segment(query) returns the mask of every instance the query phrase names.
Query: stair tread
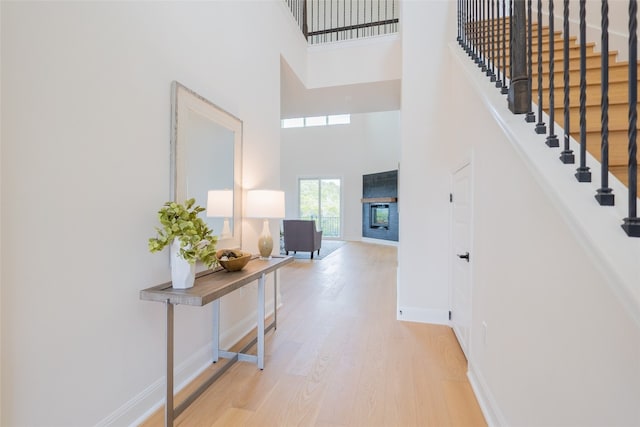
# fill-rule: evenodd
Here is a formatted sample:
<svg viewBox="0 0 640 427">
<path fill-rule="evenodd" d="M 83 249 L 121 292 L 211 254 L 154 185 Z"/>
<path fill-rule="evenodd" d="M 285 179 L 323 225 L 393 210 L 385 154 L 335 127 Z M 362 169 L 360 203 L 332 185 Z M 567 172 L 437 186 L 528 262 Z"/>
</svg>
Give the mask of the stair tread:
<svg viewBox="0 0 640 427">
<path fill-rule="evenodd" d="M 627 148 L 628 142 L 628 72 L 629 65 L 627 61 L 617 61 L 618 51 L 609 51 L 609 115 L 608 119 L 609 145 L 609 161 L 610 171 L 627 186 L 628 180 L 628 169 L 626 165 L 628 158 Z M 548 27 L 543 24 L 532 23 L 532 100 L 536 103 L 538 91 L 538 59 L 542 61 L 544 77 L 542 81 L 543 109 L 548 115 L 549 87 L 550 41 L 554 48 L 554 120 L 560 127 L 564 121 L 564 41 L 562 31 L 556 30 L 553 34 L 549 34 Z M 586 128 L 586 149 L 599 160 L 601 156 L 600 150 L 601 130 L 601 108 L 600 104 L 601 90 L 601 52 L 595 52 L 595 42 L 586 42 L 587 100 L 585 106 L 587 111 Z M 576 100 L 580 95 L 579 63 L 580 59 L 580 46 L 577 35 L 569 35 L 569 51 L 570 77 L 569 82 L 571 102 L 569 106 L 570 118 L 570 133 L 576 141 L 580 139 L 579 113 L 580 107 Z M 510 31 L 504 36 L 500 30 L 503 20 L 508 23 L 509 17 L 497 19 L 496 25 L 492 25 L 490 20 L 484 20 L 481 26 L 489 30 L 489 36 L 483 40 L 477 39 L 476 50 L 482 44 L 482 53 L 491 57 L 499 68 L 506 56 L 508 62 L 510 51 L 509 47 Z M 502 50 L 502 41 L 506 41 L 506 52 L 499 57 L 494 53 Z M 538 46 L 538 27 L 542 32 L 542 46 Z M 496 68 L 496 72 L 504 75 L 510 73 L 507 65 L 505 74 Z"/>
</svg>

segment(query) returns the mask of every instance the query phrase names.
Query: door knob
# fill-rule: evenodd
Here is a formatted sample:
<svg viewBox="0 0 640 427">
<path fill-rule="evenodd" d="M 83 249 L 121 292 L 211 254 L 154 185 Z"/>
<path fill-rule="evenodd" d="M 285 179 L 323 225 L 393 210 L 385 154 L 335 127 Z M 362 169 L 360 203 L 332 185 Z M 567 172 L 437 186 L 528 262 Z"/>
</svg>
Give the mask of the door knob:
<svg viewBox="0 0 640 427">
<path fill-rule="evenodd" d="M 462 259 L 466 259 L 467 262 L 471 261 L 470 260 L 470 256 L 469 252 L 464 253 L 466 254 L 457 254 L 458 257 Z"/>
</svg>

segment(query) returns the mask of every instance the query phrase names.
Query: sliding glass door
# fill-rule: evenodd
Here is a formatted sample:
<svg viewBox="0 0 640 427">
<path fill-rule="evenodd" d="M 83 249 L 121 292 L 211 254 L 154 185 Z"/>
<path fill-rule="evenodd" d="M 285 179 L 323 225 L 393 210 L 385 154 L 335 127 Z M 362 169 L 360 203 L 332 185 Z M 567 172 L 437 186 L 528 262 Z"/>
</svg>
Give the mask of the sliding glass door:
<svg viewBox="0 0 640 427">
<path fill-rule="evenodd" d="M 299 217 L 302 219 L 311 219 L 316 221 L 318 229 L 323 230 L 323 238 L 341 238 L 341 179 L 333 178 L 301 178 L 299 181 Z"/>
</svg>

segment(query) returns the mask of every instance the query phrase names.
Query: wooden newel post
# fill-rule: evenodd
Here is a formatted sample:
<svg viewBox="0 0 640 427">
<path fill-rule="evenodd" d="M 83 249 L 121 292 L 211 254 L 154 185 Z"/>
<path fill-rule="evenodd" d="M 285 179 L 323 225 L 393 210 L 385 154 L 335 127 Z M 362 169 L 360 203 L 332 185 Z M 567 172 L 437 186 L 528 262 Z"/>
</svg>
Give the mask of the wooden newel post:
<svg viewBox="0 0 640 427">
<path fill-rule="evenodd" d="M 510 51 L 512 68 L 512 77 L 509 88 L 508 97 L 508 109 L 515 114 L 523 114 L 528 112 L 531 108 L 531 91 L 529 85 L 529 77 L 527 73 L 527 54 L 526 31 L 526 5 L 525 0 L 514 0 L 513 7 L 513 23 L 510 43 L 511 47 Z"/>
</svg>

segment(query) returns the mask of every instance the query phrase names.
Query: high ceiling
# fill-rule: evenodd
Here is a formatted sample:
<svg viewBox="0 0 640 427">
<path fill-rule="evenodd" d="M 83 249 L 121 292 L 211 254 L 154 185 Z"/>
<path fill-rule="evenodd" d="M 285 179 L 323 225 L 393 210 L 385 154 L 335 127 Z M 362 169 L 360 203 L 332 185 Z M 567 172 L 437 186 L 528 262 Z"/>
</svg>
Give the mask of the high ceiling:
<svg viewBox="0 0 640 427">
<path fill-rule="evenodd" d="M 286 62 L 282 59 L 281 64 L 281 119 L 288 118 L 335 114 L 352 114 L 385 111 L 400 110 L 400 80 L 393 80 L 371 83 L 349 85 L 312 89 L 307 89 Z"/>
</svg>

